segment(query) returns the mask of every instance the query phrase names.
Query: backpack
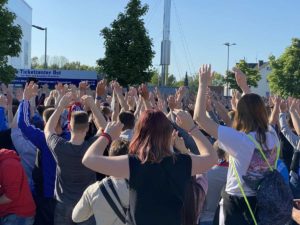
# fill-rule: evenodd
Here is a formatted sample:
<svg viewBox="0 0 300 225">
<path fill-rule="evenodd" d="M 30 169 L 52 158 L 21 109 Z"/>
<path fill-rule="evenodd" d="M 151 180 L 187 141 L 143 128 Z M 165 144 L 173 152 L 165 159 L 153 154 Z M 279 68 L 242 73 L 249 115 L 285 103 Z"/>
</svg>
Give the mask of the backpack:
<svg viewBox="0 0 300 225">
<path fill-rule="evenodd" d="M 255 225 L 281 225 L 285 224 L 291 220 L 292 211 L 293 205 L 293 196 L 290 187 L 285 183 L 283 178 L 280 173 L 276 170 L 277 166 L 277 162 L 279 157 L 280 151 L 279 145 L 277 145 L 277 154 L 274 167 L 270 165 L 268 160 L 265 155 L 261 146 L 251 135 L 247 135 L 251 141 L 255 144 L 257 148 L 268 165 L 270 170 L 264 173 L 262 178 L 257 185 L 254 185 L 246 179 L 244 179 L 245 183 L 251 188 L 257 192 L 256 199 L 257 197 L 256 214 L 258 221 L 258 223 L 248 201 L 247 197 L 244 192 L 241 182 L 234 163 L 230 157 L 231 162 L 235 176 L 238 182 L 239 187 L 249 210 L 252 218 Z"/>
</svg>

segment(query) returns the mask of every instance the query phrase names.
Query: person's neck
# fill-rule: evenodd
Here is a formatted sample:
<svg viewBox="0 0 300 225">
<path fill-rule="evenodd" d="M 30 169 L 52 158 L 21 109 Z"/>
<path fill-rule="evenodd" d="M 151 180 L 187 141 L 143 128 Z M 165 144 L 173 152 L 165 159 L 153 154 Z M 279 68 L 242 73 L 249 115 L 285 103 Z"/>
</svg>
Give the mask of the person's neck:
<svg viewBox="0 0 300 225">
<path fill-rule="evenodd" d="M 85 137 L 81 135 L 75 134 L 71 134 L 71 136 L 70 143 L 74 145 L 81 145 L 84 141 L 84 139 Z"/>
</svg>

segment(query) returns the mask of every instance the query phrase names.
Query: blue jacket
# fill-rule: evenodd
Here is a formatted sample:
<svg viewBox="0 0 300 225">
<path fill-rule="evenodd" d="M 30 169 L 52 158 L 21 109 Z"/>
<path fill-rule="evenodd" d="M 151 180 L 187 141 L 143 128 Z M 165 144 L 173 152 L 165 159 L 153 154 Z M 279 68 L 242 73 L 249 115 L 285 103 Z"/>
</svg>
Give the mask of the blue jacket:
<svg viewBox="0 0 300 225">
<path fill-rule="evenodd" d="M 42 189 L 43 191 L 44 197 L 51 198 L 54 196 L 54 192 L 56 172 L 56 163 L 52 154 L 47 145 L 45 135 L 43 131 L 30 124 L 30 106 L 29 101 L 23 100 L 19 106 L 18 126 L 26 137 L 40 150 L 41 154 L 42 177 L 43 185 Z M 65 133 L 61 136 L 67 140 L 71 139 L 69 133 Z"/>
<path fill-rule="evenodd" d="M 4 130 L 8 129 L 8 125 L 5 112 L 5 108 L 1 107 L 0 108 L 0 131 L 4 131 Z"/>
</svg>

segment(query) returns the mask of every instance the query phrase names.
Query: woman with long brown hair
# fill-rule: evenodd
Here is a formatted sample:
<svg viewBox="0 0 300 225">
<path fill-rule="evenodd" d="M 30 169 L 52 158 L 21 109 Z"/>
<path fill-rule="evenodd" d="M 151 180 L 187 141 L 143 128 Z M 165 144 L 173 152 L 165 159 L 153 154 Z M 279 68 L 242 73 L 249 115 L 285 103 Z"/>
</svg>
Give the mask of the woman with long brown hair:
<svg viewBox="0 0 300 225">
<path fill-rule="evenodd" d="M 130 212 L 127 213 L 127 224 L 144 225 L 181 225 L 182 217 L 181 211 L 182 211 L 186 188 L 192 176 L 206 172 L 210 168 L 217 162 L 217 156 L 208 140 L 203 136 L 188 113 L 183 111 L 177 112 L 177 124 L 184 129 L 189 132 L 195 141 L 201 155 L 193 155 L 175 154 L 173 150 L 172 141 L 172 136 L 173 128 L 171 123 L 161 111 L 151 110 L 146 110 L 140 117 L 136 125 L 133 138 L 130 147 L 130 152 L 128 156 L 108 157 L 102 156 L 105 148 L 111 141 L 118 138 L 122 128 L 122 124 L 118 123 L 109 123 L 101 137 L 92 145 L 86 153 L 83 159 L 83 164 L 94 171 L 113 176 L 123 178 L 129 178 L 130 194 Z"/>
<path fill-rule="evenodd" d="M 207 88 L 211 73 L 211 69 L 210 65 L 205 65 L 200 69 L 199 76 L 199 88 L 195 108 L 194 119 L 205 131 L 218 140 L 219 146 L 221 148 L 229 154 L 229 168 L 227 178 L 226 188 L 222 195 L 222 199 L 220 203 L 220 220 L 218 224 L 223 225 L 251 225 L 255 223 L 253 217 L 249 208 L 245 202 L 243 196 L 240 186 L 241 186 L 255 215 L 256 199 L 256 192 L 252 185 L 250 189 L 251 182 L 247 183 L 244 181 L 258 181 L 263 178 L 263 173 L 269 170 L 268 164 L 263 158 L 257 146 L 261 146 L 262 150 L 266 156 L 270 165 L 274 165 L 276 160 L 277 148 L 279 141 L 276 132 L 272 127 L 268 125 L 268 115 L 263 101 L 260 96 L 251 93 L 246 81 L 246 76 L 240 70 L 235 69 L 236 80 L 244 93 L 243 97 L 239 100 L 235 114 L 233 123 L 233 127 L 219 126 L 218 124 L 206 117 L 205 109 L 200 106 L 205 105 Z M 240 185 L 236 174 L 241 181 Z"/>
</svg>

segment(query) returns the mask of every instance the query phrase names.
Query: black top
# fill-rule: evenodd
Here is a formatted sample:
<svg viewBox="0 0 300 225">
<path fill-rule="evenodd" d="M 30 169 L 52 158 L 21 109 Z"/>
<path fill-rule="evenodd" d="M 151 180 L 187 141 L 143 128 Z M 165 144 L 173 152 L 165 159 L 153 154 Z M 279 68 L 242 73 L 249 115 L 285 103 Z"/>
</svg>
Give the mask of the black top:
<svg viewBox="0 0 300 225">
<path fill-rule="evenodd" d="M 192 165 L 190 156 L 179 154 L 174 157 L 166 157 L 159 163 L 146 163 L 142 164 L 140 160 L 136 156 L 130 155 L 129 159 L 130 177 L 129 181 L 130 187 L 130 212 L 128 215 L 128 224 L 137 225 L 181 225 L 181 211 L 183 204 L 186 186 L 191 177 L 191 167 Z"/>
</svg>

